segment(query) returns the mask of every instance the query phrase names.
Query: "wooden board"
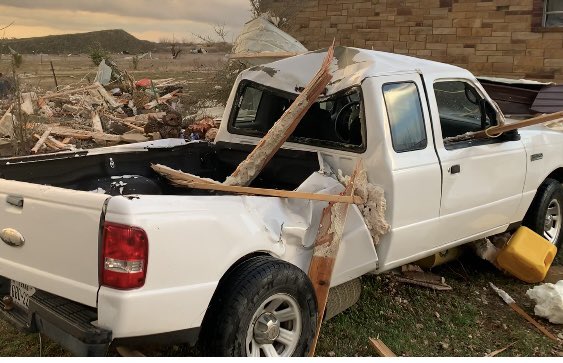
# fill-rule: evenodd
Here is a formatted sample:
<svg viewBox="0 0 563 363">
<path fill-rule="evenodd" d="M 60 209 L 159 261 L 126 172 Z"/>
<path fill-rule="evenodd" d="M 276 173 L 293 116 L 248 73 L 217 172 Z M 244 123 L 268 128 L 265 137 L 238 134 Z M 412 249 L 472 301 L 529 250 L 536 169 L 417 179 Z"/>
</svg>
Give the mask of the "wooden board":
<svg viewBox="0 0 563 363">
<path fill-rule="evenodd" d="M 385 343 L 379 339 L 370 338 L 370 341 L 372 345 L 377 352 L 380 357 L 396 357 L 396 356 L 393 351 L 387 347 Z"/>
<path fill-rule="evenodd" d="M 330 203 L 322 212 L 321 220 L 309 269 L 308 275 L 312 283 L 317 299 L 317 305 L 318 317 L 316 334 L 311 346 L 309 354 L 310 358 L 314 356 L 317 343 L 328 299 L 330 284 L 343 232 L 349 205 L 341 203 Z M 361 161 L 358 161 L 355 169 L 344 191 L 341 195 L 346 196 L 354 196 L 356 178 L 362 167 Z"/>
<path fill-rule="evenodd" d="M 317 74 L 313 78 L 303 91 L 270 129 L 253 150 L 224 183 L 229 185 L 248 186 L 259 174 L 294 131 L 302 119 L 324 90 L 332 78 L 330 68 L 334 55 L 334 46 L 330 46 L 327 55 Z"/>
</svg>

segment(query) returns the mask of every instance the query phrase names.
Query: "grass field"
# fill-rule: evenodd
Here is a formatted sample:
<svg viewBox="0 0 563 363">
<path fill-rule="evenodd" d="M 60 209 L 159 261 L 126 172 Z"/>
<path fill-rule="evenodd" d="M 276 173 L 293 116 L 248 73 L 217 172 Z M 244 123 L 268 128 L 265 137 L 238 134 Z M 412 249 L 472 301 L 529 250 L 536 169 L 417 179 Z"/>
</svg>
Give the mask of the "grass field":
<svg viewBox="0 0 563 363">
<path fill-rule="evenodd" d="M 210 78 L 225 65 L 225 55 L 221 53 L 205 54 L 182 54 L 178 59 L 172 60 L 169 53 L 153 53 L 151 59 L 147 57 L 139 61 L 138 70 L 134 69 L 131 56 L 117 54 L 111 55 L 121 69 L 127 71 L 136 79 L 149 78 L 153 79 L 174 78 L 188 85 L 186 92 L 194 97 L 205 94 L 205 89 L 214 87 L 209 82 Z M 42 92 L 54 90 L 55 85 L 50 63 L 53 63 L 59 87 L 85 85 L 91 83 L 95 79 L 97 68 L 87 55 L 73 55 L 69 56 L 49 55 L 23 55 L 23 64 L 17 71 L 22 81 L 22 89 Z M 11 59 L 5 55 L 0 57 L 0 73 L 11 74 Z"/>
<path fill-rule="evenodd" d="M 482 356 L 512 344 L 513 345 L 499 356 L 542 356 L 563 356 L 562 342 L 555 343 L 536 331 L 534 327 L 510 309 L 488 286 L 491 281 L 509 293 L 525 311 L 533 316 L 533 302 L 524 295 L 531 286 L 504 275 L 488 263 L 471 256 L 464 256 L 458 261 L 436 268 L 434 272 L 445 277 L 447 282 L 453 287 L 452 291 L 438 292 L 424 288 L 396 283 L 390 275 L 366 276 L 362 279 L 363 293 L 358 304 L 324 324 L 317 352 L 317 356 L 374 356 L 375 352 L 369 344 L 369 337 L 379 337 L 399 356 Z M 39 356 L 39 334 L 27 335 L 19 333 L 5 322 L 0 321 L 0 356 Z M 191 356 L 199 354 L 197 349 L 183 346 L 156 346 L 140 349 L 142 353 L 151 356 Z M 68 352 L 43 336 L 42 354 L 46 356 L 67 356 Z M 542 319 L 536 318 L 555 335 L 562 333 L 562 329 Z M 109 355 L 117 355 L 114 349 Z"/>
</svg>

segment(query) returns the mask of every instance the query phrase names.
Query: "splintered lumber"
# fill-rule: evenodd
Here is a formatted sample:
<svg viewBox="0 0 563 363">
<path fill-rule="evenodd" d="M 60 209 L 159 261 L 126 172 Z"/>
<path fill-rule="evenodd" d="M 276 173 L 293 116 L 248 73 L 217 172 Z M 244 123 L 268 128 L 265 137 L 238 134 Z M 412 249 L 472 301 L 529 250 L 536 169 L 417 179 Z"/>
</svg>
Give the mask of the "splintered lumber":
<svg viewBox="0 0 563 363">
<path fill-rule="evenodd" d="M 392 350 L 388 348 L 384 342 L 379 339 L 370 338 L 370 341 L 372 345 L 377 352 L 380 357 L 396 357 Z"/>
<path fill-rule="evenodd" d="M 504 133 L 522 128 L 536 125 L 549 122 L 562 121 L 563 119 L 563 111 L 542 115 L 529 119 L 508 124 L 490 127 L 486 130 L 468 133 L 454 137 L 445 139 L 445 141 L 450 142 L 460 141 L 469 139 L 490 138 L 497 137 Z"/>
<path fill-rule="evenodd" d="M 293 57 L 302 54 L 297 52 L 272 52 L 268 51 L 266 52 L 247 53 L 231 54 L 228 57 L 231 59 L 244 59 L 265 58 L 272 58 L 277 59 Z"/>
<path fill-rule="evenodd" d="M 45 100 L 53 98 L 56 98 L 69 95 L 87 91 L 92 90 L 98 89 L 98 84 L 95 84 L 91 85 L 75 89 L 72 89 L 56 93 L 49 94 L 42 96 L 40 101 L 38 102 L 42 102 Z"/>
<path fill-rule="evenodd" d="M 104 132 L 102 124 L 100 117 L 96 111 L 92 112 L 92 127 L 94 131 L 95 132 L 102 133 Z"/>
<path fill-rule="evenodd" d="M 327 303 L 332 276 L 343 233 L 347 215 L 349 204 L 331 202 L 323 211 L 321 216 L 321 220 L 309 269 L 308 275 L 311 281 L 316 294 L 318 317 L 316 333 L 309 354 L 310 358 L 314 356 Z M 362 168 L 361 160 L 359 160 L 351 177 L 344 191 L 341 195 L 346 196 L 353 196 L 355 189 L 355 181 Z"/>
<path fill-rule="evenodd" d="M 490 283 L 491 288 L 497 293 L 510 308 L 530 323 L 543 334 L 550 339 L 554 341 L 558 341 L 557 337 L 556 337 L 543 326 L 540 324 L 528 314 L 519 306 L 518 306 L 513 298 L 507 293 L 503 290 L 497 287 L 492 283 Z"/>
<path fill-rule="evenodd" d="M 416 285 L 428 288 L 439 291 L 446 291 L 453 290 L 451 286 L 445 283 L 445 279 L 443 277 L 435 275 L 431 273 L 425 272 L 403 272 L 403 276 L 394 276 L 395 280 L 399 282 Z"/>
<path fill-rule="evenodd" d="M 331 46 L 325 59 L 319 71 L 303 91 L 281 117 L 272 127 L 266 135 L 258 144 L 255 148 L 224 183 L 227 185 L 248 186 L 257 176 L 295 130 L 301 120 L 323 92 L 330 81 L 333 77 L 330 70 L 330 66 L 332 62 L 334 53 L 334 46 Z"/>
<path fill-rule="evenodd" d="M 50 135 L 47 139 L 46 143 L 50 143 L 51 144 L 55 147 L 62 150 L 71 150 L 75 149 L 75 146 L 74 145 L 70 145 L 66 143 L 59 141 L 53 137 L 51 136 Z"/>
<path fill-rule="evenodd" d="M 117 117 L 108 113 L 106 115 L 108 118 L 114 121 L 121 122 L 126 122 L 134 124 L 145 125 L 143 124 L 149 123 L 148 122 L 150 118 L 161 119 L 166 115 L 166 112 L 156 112 L 154 113 L 150 113 L 142 114 L 130 117 L 122 118 Z"/>
<path fill-rule="evenodd" d="M 97 82 L 93 84 L 96 86 L 96 90 L 102 97 L 107 103 L 111 108 L 117 108 L 122 106 L 123 105 L 118 102 L 117 102 L 113 96 L 108 93 L 105 89 L 100 83 Z"/>
<path fill-rule="evenodd" d="M 66 137 L 70 137 L 79 140 L 85 140 L 94 139 L 113 142 L 120 142 L 124 139 L 119 135 L 114 135 L 89 131 L 77 130 L 71 128 L 59 127 L 53 127 L 51 133 L 55 135 Z"/>
<path fill-rule="evenodd" d="M 32 149 L 31 152 L 35 154 L 35 152 L 36 154 L 39 150 L 44 144 L 47 139 L 51 133 L 52 132 L 52 128 L 48 128 L 42 135 L 39 139 L 35 145 Z"/>
<path fill-rule="evenodd" d="M 205 184 L 206 183 L 215 185 L 219 183 L 211 179 L 203 178 L 198 176 L 173 169 L 163 165 L 158 164 L 156 165 L 151 165 L 152 169 L 158 173 L 162 175 L 174 183 L 182 182 L 193 183 Z"/>
<path fill-rule="evenodd" d="M 292 191 L 234 186 L 230 186 L 214 182 L 211 182 L 207 179 L 203 179 L 193 175 L 179 172 L 175 170 L 159 165 L 152 165 L 153 170 L 165 176 L 175 185 L 194 189 L 220 191 L 225 192 L 253 196 L 264 196 L 284 198 L 311 200 L 330 202 L 353 204 L 360 204 L 364 201 L 357 196 L 347 196 L 307 193 Z M 181 175 L 184 179 L 176 179 L 170 175 L 174 173 Z M 185 180 L 186 178 L 191 180 Z"/>
<path fill-rule="evenodd" d="M 151 109 L 157 106 L 157 105 L 165 103 L 170 100 L 176 97 L 176 94 L 180 92 L 182 90 L 178 89 L 161 97 L 158 97 L 157 100 L 154 100 L 150 102 L 145 105 L 145 109 Z"/>
</svg>

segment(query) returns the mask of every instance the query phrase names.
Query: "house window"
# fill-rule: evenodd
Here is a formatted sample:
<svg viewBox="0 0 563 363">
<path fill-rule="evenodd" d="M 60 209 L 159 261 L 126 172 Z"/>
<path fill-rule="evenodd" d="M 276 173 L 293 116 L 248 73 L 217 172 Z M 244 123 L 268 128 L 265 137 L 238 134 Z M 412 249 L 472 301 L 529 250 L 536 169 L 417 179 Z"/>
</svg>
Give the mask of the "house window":
<svg viewBox="0 0 563 363">
<path fill-rule="evenodd" d="M 544 16 L 543 25 L 546 27 L 563 27 L 563 0 L 545 0 Z"/>
</svg>

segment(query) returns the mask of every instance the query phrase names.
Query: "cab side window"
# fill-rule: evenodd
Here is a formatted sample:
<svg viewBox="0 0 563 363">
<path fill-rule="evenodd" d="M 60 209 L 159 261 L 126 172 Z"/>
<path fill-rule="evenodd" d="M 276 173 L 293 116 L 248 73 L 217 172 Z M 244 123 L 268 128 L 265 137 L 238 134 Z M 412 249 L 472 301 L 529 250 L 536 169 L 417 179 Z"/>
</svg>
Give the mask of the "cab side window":
<svg viewBox="0 0 563 363">
<path fill-rule="evenodd" d="M 470 132 L 480 131 L 496 125 L 496 113 L 492 107 L 469 82 L 457 81 L 442 81 L 434 84 L 434 90 L 440 117 L 443 138 L 448 138 L 458 136 Z"/>
<path fill-rule="evenodd" d="M 420 96 L 416 84 L 412 82 L 403 82 L 401 83 L 391 83 L 383 85 L 383 93 L 389 121 L 393 147 L 397 153 L 407 152 L 417 150 L 425 149 L 427 145 L 427 138 Z"/>
</svg>

